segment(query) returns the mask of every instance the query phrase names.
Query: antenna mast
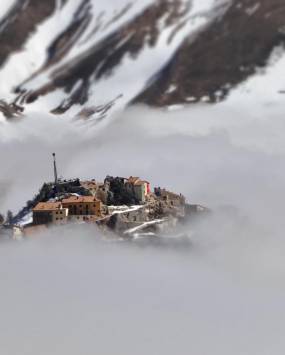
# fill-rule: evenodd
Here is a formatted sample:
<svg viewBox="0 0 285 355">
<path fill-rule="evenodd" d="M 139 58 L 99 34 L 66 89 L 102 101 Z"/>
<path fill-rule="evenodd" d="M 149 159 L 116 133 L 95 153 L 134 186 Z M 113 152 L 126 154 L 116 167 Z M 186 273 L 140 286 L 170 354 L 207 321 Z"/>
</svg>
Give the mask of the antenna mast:
<svg viewBox="0 0 285 355">
<path fill-rule="evenodd" d="M 54 178 L 55 186 L 57 186 L 58 182 L 57 168 L 56 163 L 56 154 L 54 153 L 52 154 L 53 156 L 54 172 Z"/>
</svg>

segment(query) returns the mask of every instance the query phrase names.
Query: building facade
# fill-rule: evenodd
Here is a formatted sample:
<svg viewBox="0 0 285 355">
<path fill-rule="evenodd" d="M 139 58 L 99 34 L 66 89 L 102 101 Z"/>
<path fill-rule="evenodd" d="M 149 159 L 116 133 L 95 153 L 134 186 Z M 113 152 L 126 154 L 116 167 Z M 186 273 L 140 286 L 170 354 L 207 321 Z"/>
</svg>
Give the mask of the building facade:
<svg viewBox="0 0 285 355">
<path fill-rule="evenodd" d="M 126 182 L 125 184 L 127 189 L 131 194 L 132 192 L 138 201 L 144 203 L 146 200 L 146 196 L 151 193 L 150 184 L 148 181 L 141 180 L 139 177 L 133 177 L 131 176 Z"/>
<path fill-rule="evenodd" d="M 52 224 L 50 223 L 57 224 L 65 224 L 67 221 L 68 216 L 69 212 L 67 208 L 64 208 L 60 202 L 39 202 L 33 210 L 33 225 Z"/>
<path fill-rule="evenodd" d="M 102 206 L 102 202 L 95 197 L 93 196 L 70 196 L 69 198 L 65 199 L 62 200 L 62 204 L 63 208 L 68 209 L 69 213 L 69 216 L 84 215 L 86 216 L 89 215 L 101 216 Z"/>
</svg>

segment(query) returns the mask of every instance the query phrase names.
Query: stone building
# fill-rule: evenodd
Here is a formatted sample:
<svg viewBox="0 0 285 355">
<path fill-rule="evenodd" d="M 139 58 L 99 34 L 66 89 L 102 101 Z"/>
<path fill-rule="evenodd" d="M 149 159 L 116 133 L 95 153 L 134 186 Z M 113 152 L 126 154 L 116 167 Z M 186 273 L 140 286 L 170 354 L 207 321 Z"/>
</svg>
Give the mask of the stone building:
<svg viewBox="0 0 285 355">
<path fill-rule="evenodd" d="M 62 202 L 41 202 L 37 204 L 33 210 L 33 225 L 50 224 L 50 223 L 57 224 L 63 224 L 67 222 L 68 215 L 69 213 L 68 209 L 63 207 L 61 203 Z"/>
<path fill-rule="evenodd" d="M 102 208 L 102 202 L 95 197 L 93 196 L 71 196 L 67 198 L 62 200 L 62 207 L 68 209 L 69 213 L 69 216 L 92 215 L 101 216 Z"/>
<path fill-rule="evenodd" d="M 98 183 L 98 185 L 95 197 L 100 200 L 103 204 L 107 205 L 108 201 L 108 197 L 109 185 L 108 183 Z"/>
<path fill-rule="evenodd" d="M 82 181 L 81 180 L 80 185 L 84 188 L 89 191 L 92 196 L 95 196 L 97 191 L 98 185 L 98 183 L 93 179 L 94 180 Z"/>
<path fill-rule="evenodd" d="M 176 194 L 165 189 L 161 189 L 160 187 L 154 189 L 154 193 L 159 203 L 160 210 L 162 214 L 170 214 L 180 216 L 184 216 L 185 212 L 186 200 L 184 196 L 180 194 Z"/>
<path fill-rule="evenodd" d="M 94 196 L 101 201 L 102 201 L 103 204 L 107 204 L 108 194 L 109 188 L 109 184 L 107 183 L 98 182 L 93 179 L 93 180 L 86 181 L 82 181 L 81 184 L 82 187 L 86 189 L 86 191 L 89 191 L 92 196 Z"/>
<path fill-rule="evenodd" d="M 176 194 L 165 189 L 161 189 L 160 187 L 156 188 L 154 190 L 155 195 L 160 198 L 167 203 L 172 206 L 176 206 L 177 207 L 182 205 L 184 206 L 186 202 L 186 201 L 185 197 L 181 194 Z"/>
</svg>

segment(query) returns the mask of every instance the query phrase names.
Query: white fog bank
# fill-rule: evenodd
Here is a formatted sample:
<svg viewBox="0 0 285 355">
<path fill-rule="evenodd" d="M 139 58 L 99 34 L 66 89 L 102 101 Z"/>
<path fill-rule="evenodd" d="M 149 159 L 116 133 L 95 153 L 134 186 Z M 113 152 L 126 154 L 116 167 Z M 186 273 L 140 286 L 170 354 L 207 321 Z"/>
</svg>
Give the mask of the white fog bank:
<svg viewBox="0 0 285 355">
<path fill-rule="evenodd" d="M 9 208 L 17 210 L 38 190 L 43 181 L 52 179 L 51 152 L 57 151 L 59 173 L 65 178 L 76 177 L 103 179 L 106 174 L 126 176 L 133 175 L 147 178 L 153 186 L 159 185 L 184 194 L 189 202 L 198 203 L 211 207 L 217 213 L 197 225 L 188 225 L 185 230 L 191 241 L 191 246 L 176 248 L 171 244 L 162 248 L 125 243 L 100 243 L 95 228 L 57 229 L 52 234 L 24 243 L 0 244 L 1 296 L 0 347 L 4 355 L 29 354 L 51 354 L 154 355 L 183 354 L 252 355 L 283 354 L 285 342 L 282 332 L 285 325 L 284 286 L 285 267 L 284 218 L 285 144 L 282 135 L 284 126 L 281 108 L 267 106 L 253 111 L 248 107 L 233 108 L 226 105 L 203 106 L 170 113 L 142 108 L 133 109 L 95 130 L 53 118 L 33 115 L 13 125 L 0 125 L 0 211 L 4 212 Z"/>
</svg>

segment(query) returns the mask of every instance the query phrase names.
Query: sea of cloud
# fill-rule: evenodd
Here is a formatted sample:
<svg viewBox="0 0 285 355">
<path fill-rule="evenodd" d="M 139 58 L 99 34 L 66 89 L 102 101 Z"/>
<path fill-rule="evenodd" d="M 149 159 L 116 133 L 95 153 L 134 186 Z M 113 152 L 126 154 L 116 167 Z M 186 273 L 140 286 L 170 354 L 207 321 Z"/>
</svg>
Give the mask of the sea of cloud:
<svg viewBox="0 0 285 355">
<path fill-rule="evenodd" d="M 5 354 L 104 354 L 143 354 L 160 355 L 175 354 L 282 354 L 285 344 L 282 330 L 285 324 L 284 287 L 285 265 L 284 218 L 285 144 L 282 135 L 284 128 L 282 108 L 268 105 L 253 109 L 249 106 L 224 106 L 203 106 L 172 112 L 153 110 L 143 107 L 131 109 L 108 122 L 95 127 L 77 122 L 71 123 L 57 118 L 34 114 L 14 124 L 1 124 L 0 129 L 0 213 L 8 209 L 17 210 L 36 193 L 43 182 L 53 178 L 51 152 L 57 152 L 59 173 L 63 178 L 77 177 L 102 179 L 108 174 L 123 176 L 135 175 L 146 178 L 155 186 L 162 186 L 184 194 L 190 203 L 200 203 L 209 207 L 215 212 L 200 222 L 189 222 L 183 231 L 191 243 L 175 243 L 175 239 L 162 244 L 121 242 L 102 242 L 95 227 L 79 226 L 53 230 L 46 235 L 21 243 L 1 243 L 0 252 L 1 296 L 0 347 Z"/>
</svg>

